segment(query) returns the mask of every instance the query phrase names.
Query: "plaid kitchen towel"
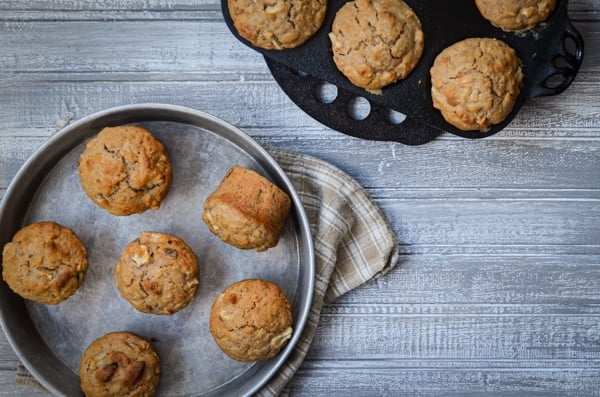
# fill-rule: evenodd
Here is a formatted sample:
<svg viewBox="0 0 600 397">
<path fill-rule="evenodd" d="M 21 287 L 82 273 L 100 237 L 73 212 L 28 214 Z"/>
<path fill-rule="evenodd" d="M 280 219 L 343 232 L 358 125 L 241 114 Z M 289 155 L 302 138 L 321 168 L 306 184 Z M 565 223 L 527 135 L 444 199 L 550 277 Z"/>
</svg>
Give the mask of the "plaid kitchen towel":
<svg viewBox="0 0 600 397">
<path fill-rule="evenodd" d="M 331 302 L 343 294 L 374 278 L 382 275 L 394 267 L 398 260 L 399 247 L 394 234 L 385 218 L 358 183 L 342 171 L 328 163 L 310 156 L 284 152 L 272 151 L 271 153 L 285 171 L 297 190 L 308 217 L 314 238 L 316 270 L 315 288 L 311 311 L 301 337 L 291 355 L 277 374 L 257 394 L 264 397 L 287 394 L 286 386 L 302 363 L 306 355 L 318 324 L 323 303 Z"/>
<path fill-rule="evenodd" d="M 303 362 L 315 333 L 323 304 L 334 301 L 338 297 L 368 281 L 384 274 L 397 264 L 399 253 L 399 247 L 394 234 L 384 216 L 359 184 L 344 172 L 324 161 L 310 156 L 280 151 L 271 150 L 271 154 L 284 170 L 294 185 L 304 206 L 314 237 L 316 272 L 315 288 L 312 305 L 307 323 L 295 348 L 280 370 L 256 395 L 263 397 L 287 395 L 286 386 Z M 17 383 L 42 388 L 22 365 L 18 367 L 16 379 Z"/>
</svg>

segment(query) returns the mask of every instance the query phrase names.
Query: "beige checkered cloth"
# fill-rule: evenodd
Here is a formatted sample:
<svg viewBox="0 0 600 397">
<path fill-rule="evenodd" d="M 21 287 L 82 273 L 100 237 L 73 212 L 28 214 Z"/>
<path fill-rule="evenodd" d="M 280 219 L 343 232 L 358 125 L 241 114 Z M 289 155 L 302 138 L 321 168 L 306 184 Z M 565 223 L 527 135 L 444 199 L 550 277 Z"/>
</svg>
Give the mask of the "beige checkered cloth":
<svg viewBox="0 0 600 397">
<path fill-rule="evenodd" d="M 399 252 L 399 247 L 394 235 L 385 218 L 358 183 L 342 171 L 328 163 L 310 156 L 295 154 L 272 150 L 271 154 L 285 171 L 297 190 L 309 220 L 314 238 L 316 270 L 315 288 L 311 311 L 302 335 L 290 356 L 281 369 L 257 394 L 259 397 L 287 395 L 286 386 L 302 363 L 310 346 L 318 324 L 323 303 L 331 302 L 343 294 L 374 278 L 384 274 L 397 264 Z M 17 372 L 17 383 L 40 387 L 21 365 Z"/>
</svg>

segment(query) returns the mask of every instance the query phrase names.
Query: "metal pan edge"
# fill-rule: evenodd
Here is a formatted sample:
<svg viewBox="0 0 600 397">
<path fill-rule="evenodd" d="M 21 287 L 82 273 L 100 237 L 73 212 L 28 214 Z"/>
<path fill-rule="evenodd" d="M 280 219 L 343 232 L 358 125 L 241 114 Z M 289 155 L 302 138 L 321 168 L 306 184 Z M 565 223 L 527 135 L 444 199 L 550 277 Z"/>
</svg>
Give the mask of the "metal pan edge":
<svg viewBox="0 0 600 397">
<path fill-rule="evenodd" d="M 152 103 L 141 103 L 110 108 L 85 117 L 66 127 L 47 140 L 21 167 L 9 185 L 0 204 L 0 247 L 9 242 L 16 231 L 23 225 L 30 197 L 34 194 L 47 169 L 59 161 L 63 155 L 98 131 L 100 127 L 111 124 L 151 121 L 169 121 L 197 126 L 221 136 L 244 151 L 261 165 L 278 186 L 288 193 L 292 201 L 291 215 L 297 235 L 299 270 L 296 302 L 292 302 L 295 311 L 294 334 L 283 350 L 274 358 L 265 362 L 255 364 L 247 373 L 213 390 L 202 391 L 197 395 L 250 395 L 256 392 L 272 378 L 286 361 L 300 338 L 309 315 L 313 299 L 315 272 L 314 249 L 310 225 L 298 194 L 284 171 L 267 151 L 243 131 L 224 121 L 201 111 L 175 105 Z M 19 359 L 28 370 L 47 390 L 56 395 L 81 395 L 78 377 L 55 356 L 39 335 L 30 318 L 23 299 L 12 292 L 5 283 L 0 282 L 0 322 L 9 343 Z"/>
</svg>

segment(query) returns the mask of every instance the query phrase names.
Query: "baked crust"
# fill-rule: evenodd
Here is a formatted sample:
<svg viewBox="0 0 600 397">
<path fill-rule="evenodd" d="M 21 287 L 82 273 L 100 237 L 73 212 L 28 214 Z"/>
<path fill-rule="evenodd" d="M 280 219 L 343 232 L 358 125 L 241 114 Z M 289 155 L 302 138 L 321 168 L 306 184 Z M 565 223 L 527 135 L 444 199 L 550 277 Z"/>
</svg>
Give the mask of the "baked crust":
<svg viewBox="0 0 600 397">
<path fill-rule="evenodd" d="M 253 249 L 260 251 L 276 246 L 279 240 L 280 234 L 290 209 L 291 203 L 289 196 L 278 187 L 256 172 L 239 166 L 234 166 L 227 173 L 218 187 L 209 195 L 204 204 L 202 218 L 208 227 L 210 231 L 227 243 L 241 249 Z"/>
<path fill-rule="evenodd" d="M 548 18 L 556 8 L 557 0 L 474 0 L 482 16 L 488 20 L 493 25 L 507 31 L 519 31 L 531 29 Z"/>
<path fill-rule="evenodd" d="M 114 215 L 124 216 L 143 212 L 149 209 L 158 209 L 169 188 L 172 177 L 172 169 L 165 147 L 147 130 L 141 127 L 130 125 L 125 126 L 107 127 L 101 130 L 98 135 L 88 142 L 84 151 L 80 157 L 78 167 L 81 184 L 84 191 L 97 205 Z"/>
<path fill-rule="evenodd" d="M 409 6 L 401 0 L 356 0 L 347 3 L 339 9 L 335 16 L 329 37 L 332 44 L 333 59 L 337 67 L 354 85 L 377 93 L 384 87 L 407 77 L 416 66 L 422 54 L 424 46 L 424 36 L 419 18 Z"/>
<path fill-rule="evenodd" d="M 196 256 L 186 243 L 178 237 L 156 232 L 143 232 L 139 238 L 128 244 L 116 264 L 114 273 L 116 285 L 122 297 L 131 303 L 133 307 L 144 313 L 170 315 L 186 307 L 194 299 L 199 281 L 199 266 Z"/>
<path fill-rule="evenodd" d="M 445 120 L 459 129 L 467 131 L 487 131 L 491 126 L 502 122 L 508 116 L 517 100 L 523 81 L 523 74 L 520 60 L 513 49 L 499 39 L 485 38 L 469 38 L 456 43 L 444 49 L 436 58 L 430 71 L 432 87 L 431 91 L 434 107 L 440 110 Z"/>
<path fill-rule="evenodd" d="M 160 375 L 160 366 L 159 357 L 148 341 L 141 337 L 130 332 L 111 332 L 97 339 L 90 344 L 81 357 L 79 371 L 81 389 L 87 397 L 111 397 L 115 396 L 140 397 L 150 397 L 154 395 L 159 383 Z"/>
<path fill-rule="evenodd" d="M 239 361 L 259 361 L 271 358 L 279 352 L 291 337 L 293 332 L 291 307 L 283 291 L 274 283 L 259 279 L 250 279 L 237 282 L 229 286 L 215 300 L 211 308 L 210 323 L 210 331 L 218 346 L 230 357 Z"/>
<path fill-rule="evenodd" d="M 327 0 L 228 0 L 228 9 L 234 25 L 239 35 L 257 47 L 278 50 L 298 47 L 315 34 L 322 25 L 326 12 Z"/>
<path fill-rule="evenodd" d="M 26 299 L 45 304 L 54 305 L 63 301 L 72 295 L 83 282 L 88 268 L 87 251 L 82 242 L 72 230 L 55 222 L 44 221 L 25 226 L 16 233 L 11 241 L 4 246 L 2 258 L 2 275 L 4 280 L 13 291 Z"/>
</svg>

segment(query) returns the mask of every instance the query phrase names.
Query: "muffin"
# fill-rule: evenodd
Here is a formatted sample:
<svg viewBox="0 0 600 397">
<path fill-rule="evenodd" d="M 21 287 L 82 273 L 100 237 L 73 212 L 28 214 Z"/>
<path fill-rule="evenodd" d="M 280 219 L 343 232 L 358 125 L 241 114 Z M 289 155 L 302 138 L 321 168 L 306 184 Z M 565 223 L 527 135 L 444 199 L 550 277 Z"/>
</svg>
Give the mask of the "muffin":
<svg viewBox="0 0 600 397">
<path fill-rule="evenodd" d="M 422 54 L 424 46 L 424 36 L 419 18 L 408 5 L 401 0 L 356 0 L 344 4 L 336 13 L 329 37 L 332 45 L 333 59 L 338 69 L 355 85 L 379 94 L 382 88 L 407 77 L 416 66 Z"/>
<path fill-rule="evenodd" d="M 143 232 L 140 237 L 127 245 L 117 262 L 114 272 L 116 285 L 122 297 L 128 301 L 138 311 L 151 314 L 169 315 L 179 311 L 187 306 L 195 296 L 198 284 L 199 268 L 196 256 L 186 243 L 178 237 L 156 232 Z"/>
<path fill-rule="evenodd" d="M 556 8 L 557 0 L 475 0 L 476 5 L 483 17 L 489 21 L 493 25 L 506 31 L 519 31 L 531 29 L 548 18 Z"/>
<path fill-rule="evenodd" d="M 518 98 L 523 81 L 521 62 L 514 50 L 501 40 L 489 38 L 469 38 L 445 48 L 436 58 L 430 70 L 433 106 L 440 111 L 446 121 L 461 130 L 468 131 L 488 131 L 491 126 L 503 122 L 511 111 Z"/>
<path fill-rule="evenodd" d="M 258 48 L 279 50 L 298 47 L 315 34 L 321 26 L 325 16 L 327 5 L 327 0 L 228 0 L 227 5 L 233 24 L 239 35 Z"/>
<path fill-rule="evenodd" d="M 254 249 L 258 251 L 263 251 L 277 245 L 286 218 L 290 209 L 291 201 L 288 195 L 264 177 L 254 171 L 238 166 L 234 166 L 227 173 L 218 187 L 209 195 L 204 204 L 202 218 L 208 227 L 210 231 L 227 243 L 241 249 Z"/>
<path fill-rule="evenodd" d="M 72 230 L 55 222 L 45 221 L 25 226 L 14 235 L 13 240 L 4 246 L 2 257 L 2 275 L 4 280 L 12 290 L 23 298 L 43 304 L 56 305 L 71 296 L 83 282 L 88 268 L 87 251 L 84 245 Z"/>
<path fill-rule="evenodd" d="M 148 341 L 138 335 L 128 332 L 111 332 L 93 341 L 87 348 L 81 357 L 79 371 L 81 389 L 87 397 L 111 397 L 115 396 L 142 397 L 149 397 L 154 395 L 159 383 L 160 373 L 159 357 Z"/>
<path fill-rule="evenodd" d="M 215 300 L 212 306 L 209 323 L 210 331 L 215 341 L 225 354 L 238 361 L 260 361 L 274 357 L 283 347 L 293 334 L 291 307 L 283 291 L 275 284 L 265 280 L 257 279 L 249 279 L 234 283 L 228 287 Z"/>
<path fill-rule="evenodd" d="M 125 126 L 107 127 L 101 130 L 98 135 L 88 142 L 80 158 L 78 166 L 80 180 L 83 189 L 93 202 L 113 215 L 123 216 L 143 212 L 149 209 L 158 209 L 169 188 L 172 177 L 172 169 L 165 147 L 147 130 L 141 127 L 130 125 Z"/>
</svg>

